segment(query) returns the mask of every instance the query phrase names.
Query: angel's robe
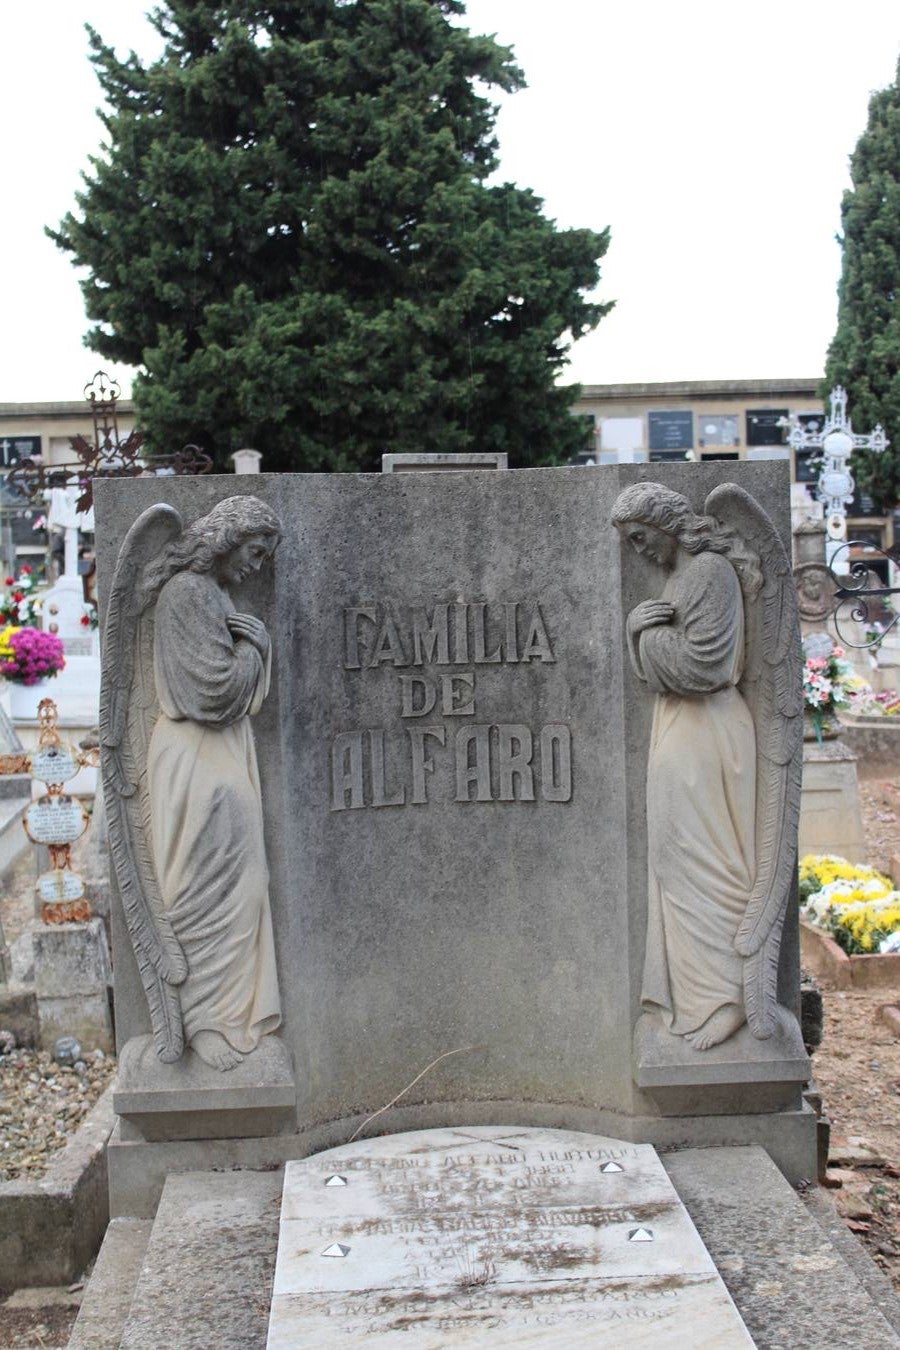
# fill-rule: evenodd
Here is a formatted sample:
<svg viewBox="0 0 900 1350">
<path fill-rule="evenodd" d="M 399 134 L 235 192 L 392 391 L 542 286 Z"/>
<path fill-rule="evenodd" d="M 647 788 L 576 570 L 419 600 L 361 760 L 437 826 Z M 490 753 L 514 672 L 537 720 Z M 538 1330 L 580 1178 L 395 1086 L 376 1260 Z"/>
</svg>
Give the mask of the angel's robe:
<svg viewBox="0 0 900 1350">
<path fill-rule="evenodd" d="M 680 563 L 669 577 L 661 598 L 675 606 L 673 622 L 643 630 L 630 645 L 635 673 L 656 692 L 647 780 L 648 866 L 648 925 L 642 996 L 645 1009 L 661 1009 L 665 1023 L 674 1034 L 683 1035 L 698 1029 L 719 1009 L 731 1004 L 743 1008 L 743 962 L 733 946 L 737 928 L 748 906 L 755 875 L 756 745 L 753 718 L 737 687 L 744 661 L 744 607 L 738 578 L 727 558 L 709 551 L 692 556 L 680 550 Z"/>
<path fill-rule="evenodd" d="M 186 957 L 189 972 L 179 992 L 186 1041 L 202 1030 L 217 1031 L 239 1052 L 253 1051 L 261 1035 L 278 1027 L 281 1018 L 269 900 L 261 792 L 250 716 L 260 710 L 268 689 L 271 665 L 249 641 L 232 638 L 225 621 L 236 610 L 229 596 L 210 575 L 186 571 L 173 576 L 162 589 L 155 609 L 154 672 L 160 715 L 153 730 L 148 756 L 153 855 L 164 908 Z"/>
</svg>

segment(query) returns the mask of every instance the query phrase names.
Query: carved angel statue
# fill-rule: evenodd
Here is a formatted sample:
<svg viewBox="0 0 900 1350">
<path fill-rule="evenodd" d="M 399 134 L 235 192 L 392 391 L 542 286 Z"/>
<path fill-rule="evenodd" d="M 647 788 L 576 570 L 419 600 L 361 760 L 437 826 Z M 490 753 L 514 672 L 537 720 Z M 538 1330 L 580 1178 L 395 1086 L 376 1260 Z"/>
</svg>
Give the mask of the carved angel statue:
<svg viewBox="0 0 900 1350">
<path fill-rule="evenodd" d="M 100 719 L 104 787 L 111 847 L 123 907 L 150 1010 L 156 1053 L 165 1062 L 180 1059 L 186 1042 L 204 1062 L 222 1071 L 231 1068 L 281 1021 L 269 900 L 260 785 L 250 717 L 260 710 L 270 685 L 271 655 L 268 633 L 257 617 L 237 611 L 230 592 L 271 556 L 281 537 L 279 520 L 267 505 L 253 496 L 232 496 L 185 529 L 177 510 L 162 504 L 151 507 L 132 525 L 122 545 L 110 593 L 104 642 Z"/>
<path fill-rule="evenodd" d="M 796 599 L 789 561 L 770 519 L 749 494 L 735 484 L 723 484 L 711 492 L 699 517 L 682 494 L 646 481 L 622 490 L 614 505 L 612 519 L 632 548 L 668 574 L 661 596 L 636 605 L 626 620 L 629 652 L 634 673 L 656 693 L 647 776 L 648 866 L 648 924 L 642 995 L 643 1009 L 660 1014 L 667 1029 L 701 1051 L 724 1041 L 746 1022 L 760 1040 L 771 1036 L 778 1025 L 777 972 L 783 922 L 795 868 L 800 795 L 802 725 L 801 656 Z"/>
</svg>

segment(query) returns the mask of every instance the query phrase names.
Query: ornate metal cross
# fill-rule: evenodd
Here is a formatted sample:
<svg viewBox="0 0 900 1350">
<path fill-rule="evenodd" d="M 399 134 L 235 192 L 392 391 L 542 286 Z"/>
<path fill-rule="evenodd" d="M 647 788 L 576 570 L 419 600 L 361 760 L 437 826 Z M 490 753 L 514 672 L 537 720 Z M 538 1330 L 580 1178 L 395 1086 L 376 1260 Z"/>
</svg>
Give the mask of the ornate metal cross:
<svg viewBox="0 0 900 1350">
<path fill-rule="evenodd" d="M 817 484 L 819 500 L 823 501 L 828 538 L 839 542 L 846 538 L 846 508 L 854 497 L 855 481 L 849 467 L 850 457 L 855 450 L 867 450 L 880 454 L 890 443 L 880 424 L 869 434 L 855 434 L 847 414 L 847 394 L 843 387 L 837 385 L 830 395 L 830 413 L 820 429 L 808 430 L 795 423 L 788 437 L 788 443 L 794 451 L 817 450 L 824 457 Z"/>
<path fill-rule="evenodd" d="M 118 431 L 117 404 L 121 392 L 119 384 L 99 370 L 83 390 L 91 409 L 94 431 L 93 444 L 80 434 L 69 438 L 77 459 L 60 464 L 42 464 L 26 458 L 12 468 L 6 478 L 7 485 L 14 494 L 27 501 L 42 501 L 44 491 L 58 482 L 60 477 L 77 479 L 81 491 L 75 508 L 85 514 L 92 508 L 94 479 L 102 477 L 133 477 L 164 472 L 180 475 L 209 473 L 212 468 L 212 459 L 196 445 L 189 445 L 171 454 L 142 454 L 143 434 L 134 430 L 122 441 Z"/>
</svg>

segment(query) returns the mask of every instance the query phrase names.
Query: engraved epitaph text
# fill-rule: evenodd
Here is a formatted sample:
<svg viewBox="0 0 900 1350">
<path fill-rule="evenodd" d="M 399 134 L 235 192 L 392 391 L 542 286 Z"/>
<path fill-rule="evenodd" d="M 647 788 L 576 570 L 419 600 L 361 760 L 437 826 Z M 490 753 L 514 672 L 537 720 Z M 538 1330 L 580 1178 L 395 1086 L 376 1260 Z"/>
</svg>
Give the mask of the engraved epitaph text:
<svg viewBox="0 0 900 1350">
<path fill-rule="evenodd" d="M 359 681 L 362 707 L 368 682 L 390 678 L 396 681 L 395 715 L 390 726 L 358 726 L 337 732 L 331 743 L 330 808 L 335 811 L 426 805 L 434 801 L 485 803 L 570 802 L 573 789 L 571 728 L 561 720 L 533 726 L 513 718 L 526 683 L 539 681 L 543 667 L 556 664 L 557 656 L 547 620 L 538 601 L 437 601 L 430 607 L 375 603 L 345 606 L 341 618 L 342 667 L 350 680 Z M 477 720 L 480 667 L 503 671 L 512 716 L 510 721 Z"/>
</svg>

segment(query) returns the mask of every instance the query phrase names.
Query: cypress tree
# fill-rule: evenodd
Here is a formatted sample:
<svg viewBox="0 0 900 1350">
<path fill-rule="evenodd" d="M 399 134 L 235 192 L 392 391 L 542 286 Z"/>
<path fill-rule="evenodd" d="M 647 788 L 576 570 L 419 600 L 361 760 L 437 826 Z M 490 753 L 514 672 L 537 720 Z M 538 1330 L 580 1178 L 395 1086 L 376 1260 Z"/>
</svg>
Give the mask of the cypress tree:
<svg viewBox="0 0 900 1350">
<path fill-rule="evenodd" d="M 160 60 L 145 65 L 133 54 L 123 61 L 89 28 L 91 54 L 107 104 L 104 151 L 93 159 L 77 207 L 51 235 L 88 274 L 82 286 L 92 327 L 85 341 L 104 357 L 142 367 L 134 383 L 140 421 L 154 449 L 198 442 L 224 467 L 228 453 L 245 444 L 264 451 L 266 469 L 324 470 L 377 469 L 381 451 L 506 450 L 519 465 L 560 462 L 580 446 L 584 431 L 568 411 L 578 388 L 556 385 L 569 341 L 594 327 L 609 307 L 584 298 L 597 282 L 609 231 L 557 230 L 532 191 L 510 184 L 486 185 L 496 166 L 495 109 L 481 89 L 515 90 L 524 83 L 509 50 L 450 21 L 465 12 L 460 0 L 167 0 L 150 18 L 166 43 Z"/>
<path fill-rule="evenodd" d="M 823 395 L 838 383 L 847 388 L 849 409 L 856 430 L 867 432 L 880 422 L 892 443 L 883 454 L 860 453 L 855 466 L 859 480 L 882 510 L 890 510 L 900 499 L 900 61 L 894 83 L 871 97 L 868 122 L 851 158 L 852 187 L 842 199 L 842 272 L 838 290 L 839 300 L 837 329 L 829 349 Z"/>
</svg>

